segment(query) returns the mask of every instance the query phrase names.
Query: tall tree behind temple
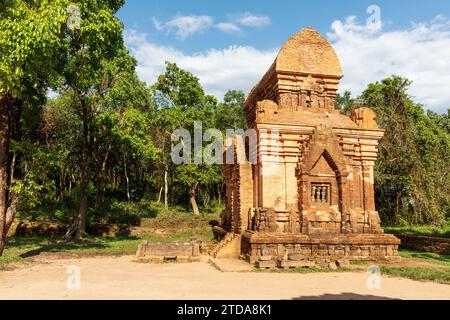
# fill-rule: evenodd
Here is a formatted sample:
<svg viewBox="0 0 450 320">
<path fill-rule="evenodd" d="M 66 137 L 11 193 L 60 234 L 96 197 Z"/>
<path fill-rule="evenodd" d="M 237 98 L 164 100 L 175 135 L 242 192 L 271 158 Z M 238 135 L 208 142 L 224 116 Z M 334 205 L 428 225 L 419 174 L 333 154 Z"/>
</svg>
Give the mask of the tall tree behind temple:
<svg viewBox="0 0 450 320">
<path fill-rule="evenodd" d="M 224 131 L 227 129 L 240 129 L 247 130 L 247 125 L 244 110 L 244 106 L 245 96 L 244 92 L 240 90 L 228 90 L 224 96 L 223 102 L 219 104 L 217 109 L 215 113 L 215 120 L 216 128 Z"/>
<path fill-rule="evenodd" d="M 378 125 L 385 130 L 385 135 L 379 144 L 380 155 L 375 168 L 375 187 L 377 207 L 384 222 L 398 224 L 441 224 L 445 219 L 450 217 L 450 152 L 449 115 L 438 115 L 430 111 L 424 113 L 423 106 L 414 102 L 407 92 L 411 82 L 408 80 L 395 75 L 380 82 L 371 83 L 356 102 L 348 93 L 338 99 L 344 112 L 349 113 L 356 107 L 362 105 L 372 108 L 377 114 Z"/>
<path fill-rule="evenodd" d="M 349 115 L 351 114 L 352 110 L 357 108 L 355 99 L 352 98 L 351 93 L 351 92 L 347 90 L 342 94 L 338 94 L 335 101 L 335 105 L 336 109 L 340 110 L 340 112 L 344 114 Z"/>
</svg>

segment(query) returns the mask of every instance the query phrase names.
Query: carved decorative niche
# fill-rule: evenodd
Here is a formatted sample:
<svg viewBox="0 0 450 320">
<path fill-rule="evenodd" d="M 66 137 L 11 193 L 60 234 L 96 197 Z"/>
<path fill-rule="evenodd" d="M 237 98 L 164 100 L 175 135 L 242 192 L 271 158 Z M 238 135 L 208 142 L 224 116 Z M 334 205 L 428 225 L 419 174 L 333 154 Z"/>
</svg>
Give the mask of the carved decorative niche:
<svg viewBox="0 0 450 320">
<path fill-rule="evenodd" d="M 311 201 L 313 205 L 318 206 L 331 206 L 331 184 L 329 183 L 311 183 Z"/>
</svg>

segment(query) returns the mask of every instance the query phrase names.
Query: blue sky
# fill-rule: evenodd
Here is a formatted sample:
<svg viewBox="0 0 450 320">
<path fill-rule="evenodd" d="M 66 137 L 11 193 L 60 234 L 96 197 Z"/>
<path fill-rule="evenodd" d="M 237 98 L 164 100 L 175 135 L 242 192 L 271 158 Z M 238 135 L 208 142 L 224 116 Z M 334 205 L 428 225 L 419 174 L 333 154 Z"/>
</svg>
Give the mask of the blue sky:
<svg viewBox="0 0 450 320">
<path fill-rule="evenodd" d="M 345 76 L 341 85 L 342 90 L 349 89 L 356 95 L 369 83 L 394 73 L 401 73 L 415 81 L 411 93 L 430 108 L 439 112 L 445 112 L 450 105 L 450 94 L 446 88 L 450 82 L 450 47 L 450 1 L 431 0 L 425 1 L 392 0 L 388 1 L 345 1 L 341 0 L 295 1 L 242 0 L 212 1 L 203 0 L 161 1 L 127 0 L 125 5 L 117 15 L 125 24 L 127 44 L 139 62 L 138 74 L 149 83 L 164 69 L 164 60 L 171 60 L 197 75 L 207 91 L 220 97 L 227 89 L 240 89 L 247 91 L 269 67 L 281 45 L 294 33 L 307 26 L 312 26 L 329 39 L 336 50 L 343 66 Z M 371 4 L 380 7 L 382 27 L 376 30 L 367 30 L 368 8 Z M 439 83 L 438 88 L 430 82 Z"/>
</svg>

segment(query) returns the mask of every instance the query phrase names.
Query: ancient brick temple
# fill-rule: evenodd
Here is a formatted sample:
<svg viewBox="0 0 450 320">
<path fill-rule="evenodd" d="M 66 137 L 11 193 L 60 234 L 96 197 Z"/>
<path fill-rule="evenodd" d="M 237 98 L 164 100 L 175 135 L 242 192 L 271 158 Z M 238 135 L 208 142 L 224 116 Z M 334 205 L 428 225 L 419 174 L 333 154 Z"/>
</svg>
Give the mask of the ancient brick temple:
<svg viewBox="0 0 450 320">
<path fill-rule="evenodd" d="M 361 108 L 354 111 L 351 117 L 341 114 L 334 105 L 342 70 L 337 55 L 327 40 L 312 28 L 307 28 L 290 38 L 282 47 L 275 61 L 260 81 L 247 96 L 245 106 L 248 126 L 256 131 L 258 139 L 256 149 L 238 145 L 244 141 L 250 144 L 249 139 L 235 138 L 229 148 L 246 150 L 247 160 L 236 164 L 225 164 L 223 168 L 227 190 L 227 205 L 222 217 L 221 225 L 215 228 L 216 235 L 222 240 L 214 249 L 212 253 L 217 256 L 240 256 L 260 266 L 292 266 L 353 260 L 374 260 L 395 261 L 399 259 L 397 251 L 399 239 L 383 233 L 374 201 L 374 163 L 377 158 L 377 146 L 384 132 L 378 128 L 373 110 Z M 251 152 L 256 153 L 256 164 L 248 159 Z"/>
</svg>

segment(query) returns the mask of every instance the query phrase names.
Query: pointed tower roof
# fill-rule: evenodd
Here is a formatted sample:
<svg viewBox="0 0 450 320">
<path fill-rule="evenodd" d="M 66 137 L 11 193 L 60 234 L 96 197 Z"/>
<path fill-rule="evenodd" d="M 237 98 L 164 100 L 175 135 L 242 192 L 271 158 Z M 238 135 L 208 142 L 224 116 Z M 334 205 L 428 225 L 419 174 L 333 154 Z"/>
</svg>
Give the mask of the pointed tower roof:
<svg viewBox="0 0 450 320">
<path fill-rule="evenodd" d="M 342 76 L 342 69 L 338 58 L 334 50 L 330 44 L 321 34 L 311 27 L 307 27 L 294 35 L 283 45 L 275 61 L 275 67 L 277 71 L 289 71 L 314 74 L 321 74 Z"/>
<path fill-rule="evenodd" d="M 333 92 L 337 91 L 339 80 L 343 77 L 341 65 L 336 53 L 331 45 L 321 34 L 311 27 L 307 27 L 294 35 L 282 46 L 274 62 L 262 78 L 249 93 L 247 96 L 244 108 L 247 112 L 253 113 L 248 110 L 255 108 L 257 102 L 266 99 L 276 102 L 281 92 L 298 91 L 304 81 L 305 77 L 312 76 L 326 81 L 326 89 Z M 249 124 L 253 121 L 249 119 Z"/>
</svg>

